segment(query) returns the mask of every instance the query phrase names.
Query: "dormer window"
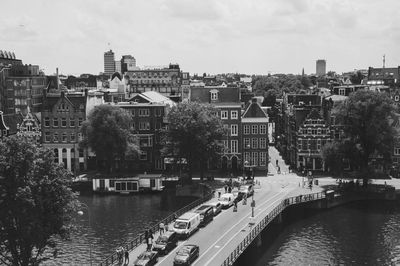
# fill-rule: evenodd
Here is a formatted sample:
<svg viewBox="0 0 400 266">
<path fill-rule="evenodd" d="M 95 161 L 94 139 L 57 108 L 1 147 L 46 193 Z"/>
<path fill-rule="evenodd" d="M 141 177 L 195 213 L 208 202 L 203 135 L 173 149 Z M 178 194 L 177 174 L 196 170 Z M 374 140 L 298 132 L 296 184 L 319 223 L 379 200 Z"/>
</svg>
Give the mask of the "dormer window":
<svg viewBox="0 0 400 266">
<path fill-rule="evenodd" d="M 218 100 L 218 90 L 212 90 L 210 91 L 211 101 L 215 101 Z"/>
</svg>

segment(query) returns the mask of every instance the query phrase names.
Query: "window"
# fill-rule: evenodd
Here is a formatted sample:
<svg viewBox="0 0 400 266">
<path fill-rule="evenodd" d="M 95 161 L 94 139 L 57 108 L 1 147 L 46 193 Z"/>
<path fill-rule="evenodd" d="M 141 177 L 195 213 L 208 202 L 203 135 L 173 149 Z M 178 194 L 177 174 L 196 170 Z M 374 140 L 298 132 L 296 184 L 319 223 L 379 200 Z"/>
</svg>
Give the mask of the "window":
<svg viewBox="0 0 400 266">
<path fill-rule="evenodd" d="M 156 116 L 161 117 L 162 115 L 162 110 L 163 109 L 159 108 L 157 109 L 156 110 Z"/>
<path fill-rule="evenodd" d="M 231 136 L 238 136 L 238 125 L 236 124 L 232 124 L 231 127 Z"/>
<path fill-rule="evenodd" d="M 252 125 L 252 132 L 253 136 L 254 134 L 258 134 L 258 125 Z"/>
<path fill-rule="evenodd" d="M 229 149 L 228 140 L 224 140 L 222 141 L 223 143 L 224 149 L 227 150 Z"/>
<path fill-rule="evenodd" d="M 252 152 L 251 165 L 258 166 L 258 153 L 256 152 Z"/>
<path fill-rule="evenodd" d="M 345 88 L 339 88 L 339 95 L 345 96 Z"/>
<path fill-rule="evenodd" d="M 258 149 L 258 139 L 256 138 L 252 138 L 251 143 L 252 141 L 252 149 Z"/>
<path fill-rule="evenodd" d="M 216 101 L 214 100 L 218 100 L 218 92 L 214 91 L 209 93 L 211 93 L 211 100 Z"/>
<path fill-rule="evenodd" d="M 50 142 L 50 132 L 45 132 L 45 142 Z"/>
<path fill-rule="evenodd" d="M 141 151 L 139 158 L 141 160 L 147 160 L 147 152 L 143 151 Z"/>
<path fill-rule="evenodd" d="M 53 136 L 53 142 L 58 142 L 59 141 L 58 138 L 58 133 L 54 133 Z"/>
<path fill-rule="evenodd" d="M 231 111 L 231 119 L 238 119 L 238 111 Z"/>
<path fill-rule="evenodd" d="M 260 138 L 260 149 L 265 149 L 267 145 L 266 142 L 266 138 Z"/>
<path fill-rule="evenodd" d="M 236 140 L 231 140 L 231 153 L 238 153 L 238 141 Z"/>
<path fill-rule="evenodd" d="M 53 118 L 53 127 L 58 127 L 58 118 Z"/>
<path fill-rule="evenodd" d="M 266 166 L 266 152 L 260 152 L 260 166 Z"/>
<path fill-rule="evenodd" d="M 49 117 L 45 117 L 44 120 L 44 125 L 45 127 L 49 127 L 50 125 L 50 121 Z"/>
<path fill-rule="evenodd" d="M 81 127 L 83 122 L 83 118 L 78 118 L 78 126 Z"/>
<path fill-rule="evenodd" d="M 66 133 L 62 133 L 62 142 L 67 142 L 67 134 Z"/>
<path fill-rule="evenodd" d="M 140 147 L 152 147 L 153 145 L 153 140 L 152 136 L 143 136 L 141 137 L 140 138 Z"/>
<path fill-rule="evenodd" d="M 141 117 L 145 117 L 149 116 L 149 109 L 145 108 L 147 109 L 139 109 L 139 116 Z"/>
<path fill-rule="evenodd" d="M 317 142 L 317 150 L 320 150 L 321 148 L 321 139 L 318 139 Z"/>
<path fill-rule="evenodd" d="M 267 134 L 267 132 L 266 127 L 267 129 L 266 125 L 260 125 L 260 134 L 264 134 L 263 135 Z"/>
<path fill-rule="evenodd" d="M 67 122 L 66 118 L 61 118 L 61 125 L 62 127 L 66 127 L 67 126 Z"/>
<path fill-rule="evenodd" d="M 302 140 L 298 140 L 298 150 L 302 150 Z"/>
<path fill-rule="evenodd" d="M 244 125 L 243 129 L 244 131 L 244 133 L 245 135 L 249 135 L 250 133 L 250 125 Z"/>
<path fill-rule="evenodd" d="M 139 125 L 139 130 L 150 130 L 150 123 L 148 122 L 140 122 Z"/>
<path fill-rule="evenodd" d="M 228 119 L 228 111 L 221 111 L 221 119 Z"/>
<path fill-rule="evenodd" d="M 82 141 L 83 137 L 82 138 L 82 133 L 78 133 L 78 140 L 81 141 Z"/>
<path fill-rule="evenodd" d="M 70 127 L 75 127 L 75 119 L 74 118 L 70 118 L 69 120 L 70 124 Z"/>
<path fill-rule="evenodd" d="M 399 96 L 397 94 L 394 98 L 395 101 L 399 101 Z"/>
<path fill-rule="evenodd" d="M 76 137 L 75 133 L 71 133 L 70 136 L 70 140 L 71 142 L 75 142 L 76 138 L 75 135 Z"/>
<path fill-rule="evenodd" d="M 135 114 L 135 109 L 131 109 L 131 114 L 134 118 Z"/>
<path fill-rule="evenodd" d="M 394 155 L 400 155 L 400 148 L 394 148 Z"/>
<path fill-rule="evenodd" d="M 321 128 L 318 128 L 317 133 L 319 136 L 321 133 Z"/>
<path fill-rule="evenodd" d="M 244 160 L 248 162 L 250 162 L 250 153 L 249 152 L 245 152 L 244 155 Z"/>
<path fill-rule="evenodd" d="M 245 149 L 249 149 L 250 147 L 250 139 L 248 138 L 244 138 L 244 147 Z"/>
</svg>

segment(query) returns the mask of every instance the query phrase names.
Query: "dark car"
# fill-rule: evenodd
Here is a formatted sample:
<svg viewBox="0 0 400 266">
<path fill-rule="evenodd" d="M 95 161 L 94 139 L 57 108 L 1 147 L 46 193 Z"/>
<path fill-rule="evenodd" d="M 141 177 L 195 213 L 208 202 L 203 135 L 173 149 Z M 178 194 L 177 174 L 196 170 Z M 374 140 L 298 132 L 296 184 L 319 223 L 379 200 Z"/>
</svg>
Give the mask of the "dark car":
<svg viewBox="0 0 400 266">
<path fill-rule="evenodd" d="M 154 251 L 145 251 L 139 255 L 134 264 L 136 266 L 152 266 L 156 264 L 158 260 L 158 253 Z"/>
<path fill-rule="evenodd" d="M 167 231 L 166 233 L 158 237 L 158 238 L 153 245 L 153 250 L 158 252 L 159 254 L 163 254 L 163 255 L 167 254 L 173 249 L 177 246 L 178 239 L 178 235 L 173 231 Z"/>
<path fill-rule="evenodd" d="M 209 223 L 209 222 L 213 220 L 214 214 L 213 207 L 205 205 L 203 205 L 196 209 L 195 212 L 200 214 L 200 226 L 204 226 Z"/>
<path fill-rule="evenodd" d="M 186 244 L 188 245 L 185 245 L 177 252 L 175 257 L 174 260 L 174 266 L 187 265 L 189 265 L 195 261 L 199 256 L 199 246 L 191 244 Z"/>
</svg>

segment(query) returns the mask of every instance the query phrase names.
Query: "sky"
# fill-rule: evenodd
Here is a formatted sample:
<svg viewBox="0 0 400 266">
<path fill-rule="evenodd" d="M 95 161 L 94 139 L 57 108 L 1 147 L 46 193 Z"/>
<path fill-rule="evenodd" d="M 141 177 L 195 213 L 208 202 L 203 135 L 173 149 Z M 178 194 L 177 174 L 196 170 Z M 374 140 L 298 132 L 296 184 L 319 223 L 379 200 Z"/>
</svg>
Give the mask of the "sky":
<svg viewBox="0 0 400 266">
<path fill-rule="evenodd" d="M 13 51 L 23 63 L 39 65 L 47 74 L 54 74 L 57 66 L 62 74 L 98 73 L 104 71 L 104 52 L 112 48 L 118 61 L 122 55 L 129 54 L 136 58 L 138 66 L 156 66 L 178 63 L 182 70 L 191 74 L 242 73 L 249 74 L 288 73 L 299 74 L 304 69 L 306 74 L 315 73 L 316 59 L 326 59 L 328 69 L 339 73 L 370 67 L 382 67 L 382 56 L 386 55 L 386 67 L 396 67 L 400 65 L 400 1 L 396 0 L 128 0 L 2 0 L 0 22 L 0 50 Z"/>
</svg>

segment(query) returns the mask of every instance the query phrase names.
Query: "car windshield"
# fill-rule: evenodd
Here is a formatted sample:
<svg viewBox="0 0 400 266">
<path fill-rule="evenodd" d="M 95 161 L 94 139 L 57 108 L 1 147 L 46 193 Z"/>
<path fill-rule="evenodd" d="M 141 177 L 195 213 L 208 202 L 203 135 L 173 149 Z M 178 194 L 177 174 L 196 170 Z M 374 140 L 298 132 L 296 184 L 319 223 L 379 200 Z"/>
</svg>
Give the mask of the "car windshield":
<svg viewBox="0 0 400 266">
<path fill-rule="evenodd" d="M 167 243 L 168 241 L 168 237 L 166 236 L 162 236 L 158 237 L 158 238 L 156 242 L 157 243 Z"/>
<path fill-rule="evenodd" d="M 174 228 L 181 229 L 186 229 L 187 227 L 187 222 L 180 221 L 176 221 L 174 225 Z"/>
<path fill-rule="evenodd" d="M 143 253 L 138 256 L 138 259 L 143 260 L 150 260 L 151 258 L 151 253 L 146 253 L 148 252 L 144 253 Z"/>
<path fill-rule="evenodd" d="M 186 255 L 190 253 L 191 247 L 185 246 L 183 248 L 179 250 L 177 254 L 180 255 Z"/>
</svg>

